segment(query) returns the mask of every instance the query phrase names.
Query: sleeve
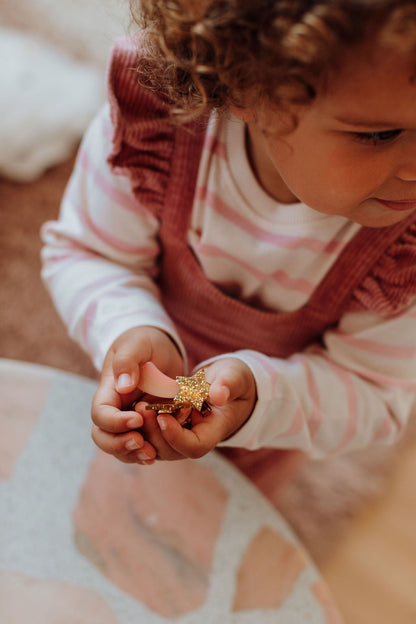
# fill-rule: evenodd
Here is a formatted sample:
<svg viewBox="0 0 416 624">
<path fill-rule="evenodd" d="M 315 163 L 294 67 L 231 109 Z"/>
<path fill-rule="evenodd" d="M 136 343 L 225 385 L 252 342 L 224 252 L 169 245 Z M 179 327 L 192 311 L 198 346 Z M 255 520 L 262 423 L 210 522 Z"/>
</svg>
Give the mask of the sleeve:
<svg viewBox="0 0 416 624">
<path fill-rule="evenodd" d="M 132 194 L 130 178 L 121 171 L 115 172 L 107 157 L 113 149 L 113 130 L 110 118 L 109 107 L 105 106 L 92 123 L 82 142 L 73 172 L 63 198 L 59 220 L 44 224 L 42 231 L 44 246 L 42 253 L 43 268 L 42 275 L 58 310 L 71 335 L 90 355 L 99 371 L 105 355 L 114 340 L 123 332 L 137 325 L 150 325 L 161 329 L 169 334 L 184 355 L 184 350 L 173 324 L 161 305 L 159 292 L 154 280 L 157 276 L 159 248 L 158 239 L 158 218 Z"/>
<path fill-rule="evenodd" d="M 246 423 L 230 438 L 223 442 L 222 446 L 244 447 L 250 449 L 265 447 L 301 449 L 316 458 L 363 448 L 376 443 L 391 444 L 400 436 L 416 405 L 416 298 L 399 314 L 386 318 L 369 311 L 346 313 L 336 328 L 325 331 L 322 347 L 314 346 L 285 360 L 267 357 L 254 351 L 241 351 L 231 355 L 242 359 L 250 368 L 257 383 L 258 399 L 254 412 Z"/>
</svg>

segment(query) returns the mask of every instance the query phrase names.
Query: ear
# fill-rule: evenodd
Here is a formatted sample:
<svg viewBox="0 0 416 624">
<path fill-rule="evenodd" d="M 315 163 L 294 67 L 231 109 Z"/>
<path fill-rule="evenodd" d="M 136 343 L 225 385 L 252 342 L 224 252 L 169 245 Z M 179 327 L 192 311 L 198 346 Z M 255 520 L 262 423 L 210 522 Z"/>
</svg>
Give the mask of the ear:
<svg viewBox="0 0 416 624">
<path fill-rule="evenodd" d="M 244 108 L 238 107 L 231 105 L 229 108 L 233 115 L 245 123 L 247 123 L 255 121 L 256 117 L 254 109 L 250 108 Z"/>
</svg>

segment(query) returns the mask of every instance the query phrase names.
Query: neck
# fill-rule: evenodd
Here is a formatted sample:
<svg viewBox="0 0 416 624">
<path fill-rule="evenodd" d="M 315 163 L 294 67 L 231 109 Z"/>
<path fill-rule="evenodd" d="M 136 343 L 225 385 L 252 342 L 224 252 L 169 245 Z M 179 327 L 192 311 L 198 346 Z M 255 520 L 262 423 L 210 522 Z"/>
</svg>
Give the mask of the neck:
<svg viewBox="0 0 416 624">
<path fill-rule="evenodd" d="M 255 122 L 249 122 L 246 126 L 246 149 L 251 168 L 259 184 L 267 194 L 280 203 L 287 204 L 298 203 L 298 199 L 287 186 L 282 178 L 279 174 L 268 154 L 267 144 L 264 134 L 258 127 Z"/>
</svg>

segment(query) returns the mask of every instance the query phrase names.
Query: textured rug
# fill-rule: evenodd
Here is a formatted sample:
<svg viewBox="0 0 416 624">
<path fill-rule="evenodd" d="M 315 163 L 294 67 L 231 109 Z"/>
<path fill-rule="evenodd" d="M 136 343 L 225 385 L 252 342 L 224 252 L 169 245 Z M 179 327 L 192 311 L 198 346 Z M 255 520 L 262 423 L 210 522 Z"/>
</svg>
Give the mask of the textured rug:
<svg viewBox="0 0 416 624">
<path fill-rule="evenodd" d="M 61 197 L 73 165 L 73 155 L 64 162 L 47 171 L 36 180 L 23 184 L 0 178 L 0 357 L 24 360 L 60 368 L 96 379 L 97 375 L 87 356 L 69 339 L 40 280 L 40 251 L 39 228 L 43 222 L 56 217 Z M 298 534 L 316 560 L 322 561 L 336 542 L 342 537 L 352 519 L 376 496 L 382 496 L 390 473 L 394 470 L 403 445 L 416 435 L 412 426 L 399 446 L 392 448 L 372 450 L 319 462 L 307 462 L 296 478 L 282 493 L 279 503 L 279 509 Z M 56 28 L 51 30 L 54 35 L 62 29 L 66 18 L 68 26 L 63 41 L 67 43 L 66 52 L 75 46 L 88 58 L 88 38 L 91 34 L 85 22 L 84 47 L 79 41 L 84 21 L 79 21 L 75 30 L 76 12 L 90 10 L 95 1 L 69 3 L 73 12 L 71 21 L 65 13 L 57 15 L 56 3 L 49 0 L 22 0 L 17 13 L 14 0 L 0 0 L 0 19 L 4 9 L 13 5 L 15 12 L 28 30 L 31 15 L 34 25 L 49 6 Z M 35 17 L 37 4 L 43 10 Z"/>
</svg>

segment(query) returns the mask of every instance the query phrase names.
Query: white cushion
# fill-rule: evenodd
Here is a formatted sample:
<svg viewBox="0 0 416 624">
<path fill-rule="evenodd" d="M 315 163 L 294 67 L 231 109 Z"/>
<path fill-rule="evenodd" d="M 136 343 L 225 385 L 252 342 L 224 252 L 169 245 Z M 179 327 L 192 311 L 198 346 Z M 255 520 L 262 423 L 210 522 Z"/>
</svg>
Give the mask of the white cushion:
<svg viewBox="0 0 416 624">
<path fill-rule="evenodd" d="M 30 181 L 41 175 L 48 168 L 70 157 L 93 115 L 104 100 L 105 89 L 103 74 L 91 66 L 75 62 L 44 42 L 22 32 L 0 28 L 0 175 L 19 181 Z"/>
</svg>

